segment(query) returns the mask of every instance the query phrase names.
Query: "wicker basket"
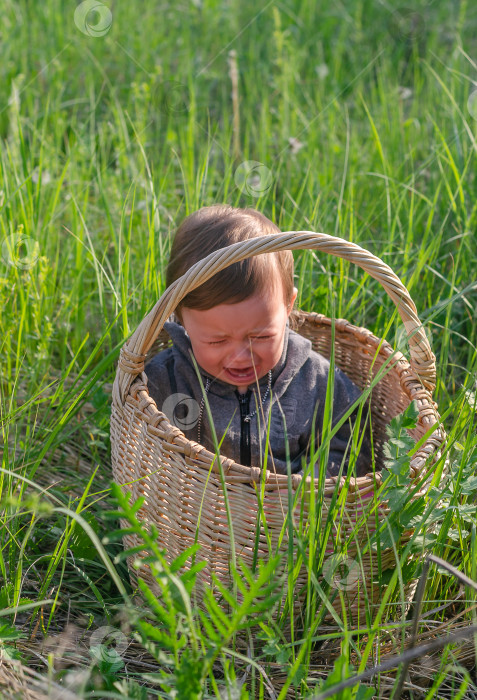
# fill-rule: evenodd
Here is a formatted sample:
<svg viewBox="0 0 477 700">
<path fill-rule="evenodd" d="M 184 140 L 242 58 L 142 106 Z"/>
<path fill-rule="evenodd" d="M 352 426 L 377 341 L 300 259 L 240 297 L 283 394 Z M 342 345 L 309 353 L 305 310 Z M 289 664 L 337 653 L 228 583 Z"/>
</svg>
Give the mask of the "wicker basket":
<svg viewBox="0 0 477 700">
<path fill-rule="evenodd" d="M 377 471 L 382 467 L 381 452 L 385 438 L 385 426 L 415 398 L 419 411 L 418 425 L 411 435 L 416 442 L 435 424 L 436 429 L 413 457 L 411 463 L 411 477 L 423 484 L 444 440 L 437 409 L 431 395 L 435 385 L 435 359 L 408 292 L 389 266 L 357 245 L 325 234 L 301 231 L 275 234 L 240 242 L 214 252 L 196 264 L 167 290 L 122 348 L 113 389 L 111 424 L 112 464 L 115 481 L 132 491 L 134 498 L 145 496 L 145 503 L 137 515 L 158 527 L 160 544 L 170 562 L 194 543 L 196 534 L 201 547 L 200 558 L 208 562 L 199 575 L 198 603 L 204 587 L 210 586 L 213 571 L 224 584 L 230 583 L 229 564 L 232 553 L 220 470 L 223 471 L 232 518 L 235 550 L 250 567 L 253 560 L 259 504 L 254 486 L 265 483 L 264 509 L 267 514 L 267 524 L 275 546 L 287 514 L 287 507 L 283 492 L 287 484 L 287 476 L 261 470 L 259 466 L 245 467 L 221 455 L 220 460 L 198 443 L 190 441 L 157 408 L 147 389 L 147 378 L 144 372 L 145 361 L 171 343 L 163 326 L 186 294 L 206 281 L 221 269 L 250 256 L 283 250 L 310 249 L 335 255 L 355 263 L 380 282 L 396 305 L 406 330 L 410 351 L 410 362 L 388 344 L 363 328 L 358 328 L 343 320 L 335 320 L 335 363 L 361 388 L 365 388 L 385 364 L 386 372 L 373 389 L 370 400 Z M 379 601 L 381 590 L 372 580 L 377 568 L 376 553 L 368 552 L 361 557 L 364 576 L 358 576 L 354 585 L 344 587 L 350 620 L 359 622 L 364 619 L 365 599 L 371 607 Z M 371 472 L 363 477 L 349 479 L 340 530 L 341 537 L 345 539 L 353 529 L 366 501 L 381 482 L 381 474 Z M 311 340 L 313 349 L 329 358 L 332 336 L 332 321 L 321 314 L 293 311 L 290 326 Z M 325 481 L 324 518 L 336 485 L 336 477 Z M 394 550 L 380 552 L 380 569 L 395 566 Z M 270 555 L 262 524 L 258 545 L 258 557 L 267 559 Z M 307 573 L 304 569 L 297 579 L 295 607 L 298 612 L 302 601 L 298 591 L 306 585 Z M 138 575 L 153 586 L 148 565 L 143 565 L 137 574 L 129 561 L 132 579 Z M 373 513 L 362 530 L 364 543 L 368 532 L 377 526 Z M 292 475 L 292 486 L 295 491 L 302 481 L 301 475 Z M 385 503 L 379 505 L 380 520 L 389 512 Z M 125 546 L 138 545 L 131 536 L 126 536 Z M 332 605 L 341 613 L 341 602 L 338 596 Z M 285 551 L 288 545 L 286 534 L 280 545 Z M 314 487 L 313 480 L 308 478 L 302 486 Z M 343 476 L 338 489 L 346 487 Z M 403 542 L 411 535 L 410 531 L 403 535 Z M 197 521 L 202 501 L 202 516 Z M 408 585 L 407 597 L 414 588 Z"/>
</svg>

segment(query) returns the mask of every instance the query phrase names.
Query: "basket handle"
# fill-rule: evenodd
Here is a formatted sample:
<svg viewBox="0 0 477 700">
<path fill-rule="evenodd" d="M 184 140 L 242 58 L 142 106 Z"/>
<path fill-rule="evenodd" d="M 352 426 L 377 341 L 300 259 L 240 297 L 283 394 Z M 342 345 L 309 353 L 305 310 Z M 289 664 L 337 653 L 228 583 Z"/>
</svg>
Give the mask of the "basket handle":
<svg viewBox="0 0 477 700">
<path fill-rule="evenodd" d="M 116 377 L 113 386 L 113 403 L 123 406 L 131 384 L 137 375 L 144 371 L 144 363 L 147 353 L 163 328 L 164 324 L 180 302 L 189 292 L 203 284 L 216 273 L 234 263 L 255 255 L 285 250 L 310 249 L 334 255 L 356 264 L 381 284 L 396 306 L 407 333 L 410 352 L 410 365 L 415 376 L 430 393 L 434 390 L 436 378 L 435 358 L 426 335 L 417 315 L 417 310 L 406 288 L 389 266 L 380 259 L 354 243 L 327 234 L 304 231 L 292 231 L 263 236 L 238 242 L 213 252 L 195 264 L 168 288 L 121 348 Z"/>
</svg>

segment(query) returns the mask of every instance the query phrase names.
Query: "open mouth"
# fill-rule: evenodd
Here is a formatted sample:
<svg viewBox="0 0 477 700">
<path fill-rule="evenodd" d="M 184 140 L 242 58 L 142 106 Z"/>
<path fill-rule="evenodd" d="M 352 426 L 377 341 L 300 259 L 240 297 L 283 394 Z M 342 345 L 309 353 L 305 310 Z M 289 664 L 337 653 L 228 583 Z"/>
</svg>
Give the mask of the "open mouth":
<svg viewBox="0 0 477 700">
<path fill-rule="evenodd" d="M 229 376 L 233 379 L 237 381 L 246 381 L 253 380 L 255 377 L 254 367 L 250 367 L 242 370 L 238 370 L 227 368 L 226 371 Z M 257 373 L 258 375 L 258 368 L 256 368 Z"/>
</svg>

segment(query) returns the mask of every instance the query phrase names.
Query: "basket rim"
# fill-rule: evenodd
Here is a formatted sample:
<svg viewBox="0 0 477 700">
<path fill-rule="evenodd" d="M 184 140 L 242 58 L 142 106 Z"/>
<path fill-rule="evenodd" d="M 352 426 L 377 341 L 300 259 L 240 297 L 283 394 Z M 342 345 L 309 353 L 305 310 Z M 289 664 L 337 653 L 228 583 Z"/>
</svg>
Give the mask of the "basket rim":
<svg viewBox="0 0 477 700">
<path fill-rule="evenodd" d="M 390 267 L 383 260 L 351 241 L 327 234 L 301 230 L 276 233 L 237 242 L 213 252 L 197 262 L 181 277 L 171 284 L 121 348 L 117 372 L 112 391 L 113 401 L 118 407 L 124 404 L 129 389 L 135 378 L 144 371 L 144 360 L 148 351 L 163 328 L 165 321 L 189 292 L 203 284 L 218 272 L 237 262 L 252 256 L 286 250 L 314 250 L 339 257 L 355 264 L 379 282 L 396 306 L 407 334 L 410 356 L 410 366 L 417 379 L 430 391 L 434 391 L 436 378 L 436 359 L 417 313 L 416 307 L 406 287 Z"/>
<path fill-rule="evenodd" d="M 387 340 L 380 338 L 364 327 L 356 326 L 345 319 L 332 319 L 320 313 L 295 309 L 291 312 L 298 324 L 297 333 L 302 324 L 311 323 L 317 326 L 331 326 L 334 322 L 336 333 L 352 333 L 357 342 L 373 351 L 375 356 L 384 356 L 387 361 L 394 356 L 394 360 L 389 364 L 389 372 L 397 373 L 400 385 L 411 401 L 416 398 L 419 410 L 418 422 L 427 427 L 436 426 L 434 431 L 411 459 L 410 474 L 412 481 L 421 475 L 426 464 L 431 456 L 437 457 L 445 438 L 437 406 L 430 393 L 416 377 L 408 360 L 401 351 L 393 349 Z M 171 451 L 181 452 L 187 457 L 200 469 L 220 473 L 222 469 L 226 483 L 264 483 L 272 488 L 282 488 L 288 484 L 288 476 L 269 469 L 265 470 L 260 467 L 243 465 L 221 454 L 219 467 L 216 453 L 211 452 L 197 442 L 189 440 L 180 429 L 171 423 L 165 414 L 158 409 L 147 388 L 147 376 L 144 371 L 134 379 L 129 388 L 125 403 L 133 407 L 136 415 L 140 412 L 146 423 L 146 429 L 152 437 L 166 438 Z M 341 487 L 348 480 L 350 489 L 362 492 L 369 486 L 379 485 L 382 481 L 381 471 L 371 472 L 359 477 L 335 476 L 325 478 L 325 495 L 331 495 L 339 479 Z M 309 484 L 319 481 L 317 477 L 307 476 L 305 480 L 301 474 L 291 474 L 292 488 L 297 489 L 302 482 Z M 170 337 L 164 327 L 160 333 Z"/>
</svg>

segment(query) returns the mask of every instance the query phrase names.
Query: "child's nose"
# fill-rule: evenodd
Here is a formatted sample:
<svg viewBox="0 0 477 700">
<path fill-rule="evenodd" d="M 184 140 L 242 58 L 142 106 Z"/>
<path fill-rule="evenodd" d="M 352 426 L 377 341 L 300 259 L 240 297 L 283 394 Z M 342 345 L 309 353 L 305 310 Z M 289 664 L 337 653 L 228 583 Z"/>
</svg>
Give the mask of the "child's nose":
<svg viewBox="0 0 477 700">
<path fill-rule="evenodd" d="M 247 344 L 244 343 L 238 346 L 232 354 L 231 359 L 230 365 L 233 366 L 233 363 L 245 363 L 246 361 L 250 361 L 253 354 L 251 345 L 247 340 Z"/>
</svg>

